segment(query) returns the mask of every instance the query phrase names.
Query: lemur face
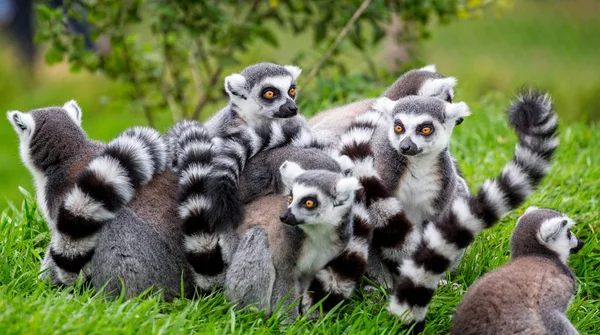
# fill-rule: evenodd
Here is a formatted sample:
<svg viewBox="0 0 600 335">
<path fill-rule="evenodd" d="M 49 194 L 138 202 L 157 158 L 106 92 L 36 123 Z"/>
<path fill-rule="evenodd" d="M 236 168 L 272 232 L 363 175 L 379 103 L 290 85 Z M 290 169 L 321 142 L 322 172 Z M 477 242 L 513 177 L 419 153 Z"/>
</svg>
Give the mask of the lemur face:
<svg viewBox="0 0 600 335">
<path fill-rule="evenodd" d="M 583 246 L 583 242 L 571 232 L 570 228 L 574 226 L 575 222 L 571 219 L 565 216 L 557 216 L 555 217 L 549 218 L 541 223 L 537 237 L 539 241 L 549 249 L 555 251 L 565 262 L 567 259 L 569 254 L 577 253 Z"/>
<path fill-rule="evenodd" d="M 280 168 L 282 179 L 289 191 L 288 202 L 288 207 L 280 216 L 281 221 L 286 224 L 296 226 L 300 225 L 323 224 L 336 226 L 342 222 L 349 212 L 354 200 L 355 191 L 360 188 L 359 180 L 353 177 L 346 178 L 337 173 L 321 170 L 313 170 L 305 171 L 296 163 L 285 161 Z"/>
<path fill-rule="evenodd" d="M 570 231 L 570 228 L 574 226 L 575 222 L 571 219 L 560 212 L 550 209 L 533 207 L 532 206 L 520 217 L 518 221 L 512 236 L 512 242 L 513 252 L 530 253 L 536 254 L 536 245 L 543 249 L 552 250 L 565 263 L 570 255 L 576 253 L 583 247 L 583 242 Z"/>
<path fill-rule="evenodd" d="M 386 98 L 380 98 L 373 108 L 389 116 L 391 121 L 388 136 L 391 144 L 401 155 L 410 156 L 426 156 L 432 154 L 438 154 L 448 146 L 452 132 L 458 120 L 462 119 L 470 114 L 468 107 L 464 102 L 456 103 L 449 103 L 437 98 L 427 97 L 411 96 L 394 101 Z"/>
<path fill-rule="evenodd" d="M 295 116 L 298 112 L 298 108 L 295 102 L 296 96 L 296 80 L 302 71 L 298 67 L 292 66 L 281 66 L 276 64 L 264 63 L 259 63 L 246 68 L 239 74 L 232 74 L 225 79 L 225 88 L 229 95 L 232 103 L 236 106 L 239 114 L 245 121 L 251 124 L 266 119 L 287 118 Z"/>
</svg>

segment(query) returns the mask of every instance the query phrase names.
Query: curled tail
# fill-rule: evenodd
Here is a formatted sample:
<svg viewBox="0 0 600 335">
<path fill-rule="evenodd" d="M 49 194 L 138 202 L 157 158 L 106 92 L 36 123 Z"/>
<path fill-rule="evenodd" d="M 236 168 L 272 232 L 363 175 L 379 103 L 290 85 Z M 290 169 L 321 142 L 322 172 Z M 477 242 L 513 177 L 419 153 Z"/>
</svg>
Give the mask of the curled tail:
<svg viewBox="0 0 600 335">
<path fill-rule="evenodd" d="M 171 150 L 181 154 L 173 160 L 175 169 L 179 170 L 180 189 L 179 210 L 184 232 L 186 256 L 194 272 L 196 285 L 202 290 L 207 291 L 223 282 L 224 270 L 236 244 L 235 229 L 242 222 L 244 214 L 244 205 L 238 195 L 239 178 L 248 160 L 259 152 L 287 145 L 298 138 L 301 127 L 295 123 L 274 121 L 256 129 L 248 127 L 240 127 L 223 137 L 210 138 L 208 131 L 201 124 L 184 120 L 185 124 L 176 124 L 168 134 L 180 134 L 180 141 L 169 141 L 175 144 Z"/>
<path fill-rule="evenodd" d="M 358 191 L 352 211 L 353 229 L 353 235 L 347 246 L 340 255 L 327 264 L 324 269 L 319 271 L 309 286 L 308 299 L 303 299 L 304 310 L 322 299 L 323 310 L 329 310 L 345 299 L 349 298 L 355 288 L 359 283 L 362 277 L 366 273 L 370 247 L 372 243 L 383 241 L 382 236 L 387 236 L 386 242 L 374 248 L 377 253 L 385 255 L 386 248 L 402 248 L 408 235 L 419 233 L 405 217 L 399 202 L 391 195 L 378 175 L 375 165 L 375 161 L 370 142 L 373 135 L 381 119 L 381 114 L 376 112 L 369 112 L 356 118 L 347 130 L 341 137 L 341 148 L 339 154 L 350 159 L 351 173 L 360 180 L 363 189 Z M 385 206 L 386 210 L 378 215 L 371 215 L 370 209 Z M 394 259 L 386 259 L 386 261 L 394 262 Z"/>
<path fill-rule="evenodd" d="M 127 130 L 106 145 L 102 153 L 91 161 L 86 168 L 78 175 L 74 186 L 67 194 L 59 209 L 56 221 L 56 234 L 52 239 L 49 251 L 57 267 L 58 279 L 64 284 L 70 284 L 75 281 L 79 273 L 93 256 L 98 232 L 105 222 L 115 218 L 118 212 L 133 198 L 136 188 L 149 182 L 155 174 L 163 170 L 166 164 L 166 147 L 159 133 L 153 129 L 144 127 L 135 127 Z"/>
<path fill-rule="evenodd" d="M 414 253 L 402 262 L 400 269 L 401 274 L 395 284 L 393 295 L 389 309 L 394 314 L 405 317 L 407 321 L 424 322 L 428 306 L 440 277 L 471 243 L 482 230 L 493 226 L 506 214 L 520 205 L 534 190 L 549 170 L 551 158 L 558 145 L 556 133 L 558 125 L 550 97 L 546 94 L 532 90 L 520 94 L 508 111 L 510 124 L 515 130 L 519 140 L 513 158 L 496 178 L 485 181 L 479 192 L 473 197 L 466 198 L 457 197 L 453 202 L 450 210 L 434 221 L 425 223 L 422 240 Z"/>
</svg>

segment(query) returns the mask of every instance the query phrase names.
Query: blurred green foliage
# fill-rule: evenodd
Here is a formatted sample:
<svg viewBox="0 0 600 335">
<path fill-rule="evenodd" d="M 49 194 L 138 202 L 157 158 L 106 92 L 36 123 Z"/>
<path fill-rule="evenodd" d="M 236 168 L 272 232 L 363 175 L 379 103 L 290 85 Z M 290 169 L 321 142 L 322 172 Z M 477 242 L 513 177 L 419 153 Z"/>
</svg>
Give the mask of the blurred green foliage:
<svg viewBox="0 0 600 335">
<path fill-rule="evenodd" d="M 151 126 L 155 113 L 169 110 L 174 121 L 185 117 L 198 119 L 207 105 L 223 97 L 221 78 L 233 69 L 239 70 L 245 53 L 255 44 L 262 43 L 278 49 L 280 40 L 308 32 L 312 35 L 311 41 L 293 55 L 291 61 L 306 69 L 314 66 L 354 15 L 360 15 L 348 31 L 346 39 L 351 47 L 371 57 L 367 51 L 382 41 L 392 13 L 398 13 L 403 22 L 412 26 L 412 34 L 403 38 L 415 40 L 428 36 L 428 23 L 433 19 L 443 23 L 478 12 L 487 7 L 504 8 L 511 2 L 506 0 L 361 0 L 327 1 L 272 0 L 232 1 L 142 0 L 115 1 L 111 0 L 64 0 L 64 8 L 53 9 L 43 4 L 37 5 L 40 27 L 37 39 L 50 45 L 46 53 L 46 61 L 50 64 L 58 63 L 66 58 L 73 70 L 87 69 L 92 72 L 99 72 L 123 84 L 125 93 L 121 98 L 132 102 L 142 111 Z M 70 34 L 66 29 L 65 7 L 70 16 L 87 21 L 93 28 L 93 41 L 102 35 L 110 37 L 112 52 L 102 55 L 85 49 L 83 36 Z M 335 49 L 331 57 L 324 60 L 325 67 L 333 68 L 347 74 L 347 63 L 340 61 L 340 49 Z M 356 11 L 362 5 L 368 5 L 362 13 Z M 269 58 L 273 61 L 281 62 L 276 55 Z"/>
</svg>

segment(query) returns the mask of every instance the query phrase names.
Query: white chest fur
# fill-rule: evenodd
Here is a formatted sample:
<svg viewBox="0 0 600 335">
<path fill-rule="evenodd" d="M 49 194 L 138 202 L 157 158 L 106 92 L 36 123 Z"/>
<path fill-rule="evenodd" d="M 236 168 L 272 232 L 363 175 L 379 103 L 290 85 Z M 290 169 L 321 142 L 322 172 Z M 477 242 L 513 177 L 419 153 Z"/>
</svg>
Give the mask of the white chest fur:
<svg viewBox="0 0 600 335">
<path fill-rule="evenodd" d="M 439 173 L 437 164 L 433 161 L 429 160 L 416 160 L 408 163 L 407 169 L 404 173 L 395 192 L 396 196 L 404 207 L 405 212 L 409 220 L 415 224 L 421 225 L 424 220 L 431 219 L 435 214 L 434 200 L 438 197 L 441 186 L 441 177 Z"/>
<path fill-rule="evenodd" d="M 306 235 L 304 242 L 301 249 L 296 268 L 299 276 L 312 276 L 321 269 L 340 252 L 341 248 L 336 226 L 328 224 L 311 224 L 300 226 Z"/>
</svg>

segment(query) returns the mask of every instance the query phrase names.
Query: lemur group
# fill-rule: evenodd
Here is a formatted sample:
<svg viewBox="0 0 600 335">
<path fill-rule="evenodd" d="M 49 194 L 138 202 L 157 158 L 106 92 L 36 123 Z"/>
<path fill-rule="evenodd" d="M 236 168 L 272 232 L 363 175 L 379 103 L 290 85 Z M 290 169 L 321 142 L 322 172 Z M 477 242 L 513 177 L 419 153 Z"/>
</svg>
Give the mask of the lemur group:
<svg viewBox="0 0 600 335">
<path fill-rule="evenodd" d="M 498 174 L 485 181 L 477 193 L 471 193 L 450 152 L 451 133 L 471 113 L 466 103 L 453 101 L 457 79 L 439 74 L 433 65 L 406 72 L 378 97 L 323 111 L 308 120 L 298 113 L 296 82 L 302 70 L 295 66 L 259 62 L 225 78 L 224 85 L 230 102 L 205 123 L 187 120 L 177 122 L 163 135 L 151 128 L 138 126 L 126 130 L 107 144 L 89 139 L 82 128 L 82 111 L 73 99 L 62 106 L 6 113 L 19 137 L 21 159 L 34 177 L 37 205 L 52 231 L 49 246 L 41 265 L 40 279 L 59 285 L 72 285 L 80 278 L 109 295 L 136 296 L 150 288 L 160 290 L 167 301 L 179 296 L 201 299 L 213 290 L 222 290 L 237 307 L 252 305 L 269 313 L 284 313 L 292 319 L 303 313 L 315 317 L 348 300 L 361 285 L 379 285 L 391 293 L 387 309 L 415 331 L 423 330 L 428 307 L 442 276 L 459 262 L 463 253 L 483 230 L 492 228 L 504 215 L 520 206 L 532 193 L 549 170 L 552 156 L 558 146 L 558 120 L 549 94 L 534 89 L 521 91 L 507 107 L 507 121 L 518 138 L 513 157 Z M 564 313 L 575 290 L 575 277 L 566 263 L 569 254 L 580 250 L 583 243 L 569 230 L 575 223 L 564 214 L 553 209 L 530 207 L 518 218 L 512 237 L 512 261 L 479 279 L 468 291 L 452 319 L 454 334 L 578 334 Z"/>
</svg>

